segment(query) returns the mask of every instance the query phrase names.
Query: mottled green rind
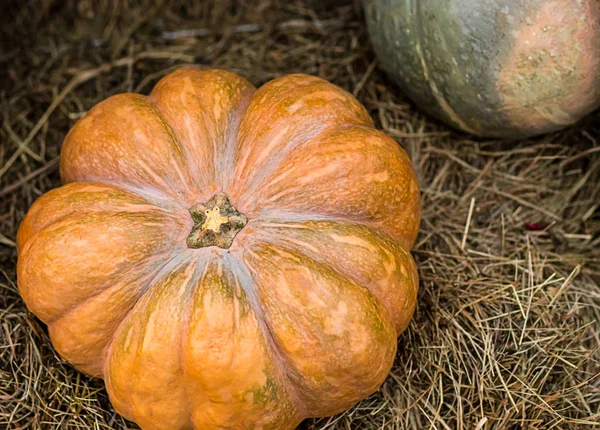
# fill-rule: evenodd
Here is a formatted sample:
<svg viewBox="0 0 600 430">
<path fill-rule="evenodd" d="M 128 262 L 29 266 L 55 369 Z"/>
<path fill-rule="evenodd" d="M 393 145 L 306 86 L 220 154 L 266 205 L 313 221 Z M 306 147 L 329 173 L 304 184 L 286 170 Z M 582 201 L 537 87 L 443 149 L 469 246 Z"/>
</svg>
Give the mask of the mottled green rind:
<svg viewBox="0 0 600 430">
<path fill-rule="evenodd" d="M 525 2 L 517 0 L 363 0 L 371 40 L 384 69 L 409 97 L 424 111 L 454 127 L 476 135 L 505 138 L 518 138 L 549 132 L 575 122 L 600 105 L 600 74 L 596 80 L 596 85 L 577 108 L 569 111 L 560 123 L 534 124 L 535 108 L 543 103 L 547 104 L 549 98 L 559 103 L 570 94 L 572 89 L 581 86 L 567 64 L 558 65 L 551 73 L 538 73 L 534 63 L 538 60 L 533 57 L 532 67 L 519 73 L 523 82 L 508 85 L 511 92 L 520 85 L 523 89 L 516 97 L 518 114 L 510 116 L 505 100 L 508 95 L 498 91 L 498 79 L 510 56 L 515 43 L 514 30 L 530 24 L 530 16 L 534 16 L 546 0 L 532 0 Z M 590 4 L 592 16 L 584 16 L 583 5 L 578 12 L 588 20 L 600 21 L 600 7 Z M 600 62 L 600 26 L 596 26 L 595 36 L 598 41 L 594 55 Z M 527 124 L 527 116 L 522 115 L 522 109 L 527 109 L 533 119 Z M 573 52 L 577 55 L 578 44 L 573 42 Z M 514 120 L 515 116 L 524 118 L 518 123 Z"/>
</svg>

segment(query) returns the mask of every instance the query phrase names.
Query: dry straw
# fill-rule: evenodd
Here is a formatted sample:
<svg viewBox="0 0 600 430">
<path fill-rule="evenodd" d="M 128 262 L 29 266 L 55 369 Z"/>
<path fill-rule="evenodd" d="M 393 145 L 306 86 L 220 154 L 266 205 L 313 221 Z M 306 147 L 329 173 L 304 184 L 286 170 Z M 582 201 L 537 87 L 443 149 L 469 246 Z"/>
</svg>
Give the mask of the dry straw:
<svg viewBox="0 0 600 430">
<path fill-rule="evenodd" d="M 0 4 L 0 368 L 0 429 L 121 429 L 135 427 L 115 414 L 109 403 L 101 381 L 87 378 L 59 359 L 53 351 L 44 327 L 25 308 L 15 287 L 15 236 L 19 221 L 36 197 L 59 184 L 57 169 L 60 144 L 70 126 L 94 104 L 113 94 L 130 90 L 146 93 L 161 76 L 188 63 L 231 69 L 259 85 L 284 73 L 301 72 L 319 75 L 351 91 L 367 107 L 377 123 L 411 154 L 422 188 L 423 222 L 414 254 L 420 266 L 421 286 L 418 309 L 409 329 L 400 338 L 396 365 L 380 391 L 340 416 L 302 423 L 303 429 L 579 429 L 600 426 L 600 208 L 600 116 L 596 114 L 568 130 L 540 138 L 510 143 L 476 140 L 451 131 L 417 111 L 380 71 L 369 44 L 358 2 L 321 0 L 315 1 L 114 1 L 110 0 L 38 1 L 8 0 Z"/>
</svg>

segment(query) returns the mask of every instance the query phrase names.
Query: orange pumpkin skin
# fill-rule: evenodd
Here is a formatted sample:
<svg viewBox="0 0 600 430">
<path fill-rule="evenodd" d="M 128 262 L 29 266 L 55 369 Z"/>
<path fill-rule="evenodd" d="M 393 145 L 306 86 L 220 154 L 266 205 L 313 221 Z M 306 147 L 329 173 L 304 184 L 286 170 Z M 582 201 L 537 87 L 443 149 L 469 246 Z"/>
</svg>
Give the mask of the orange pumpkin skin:
<svg viewBox="0 0 600 430">
<path fill-rule="evenodd" d="M 409 158 L 394 141 L 375 129 L 365 109 L 350 94 L 318 78 L 293 74 L 271 81 L 257 90 L 243 78 L 226 71 L 183 69 L 162 78 L 149 96 L 125 94 L 112 97 L 94 107 L 69 133 L 62 149 L 61 176 L 65 184 L 36 200 L 18 232 L 18 288 L 29 309 L 48 325 L 51 339 L 59 354 L 83 372 L 104 378 L 111 401 L 118 412 L 146 429 L 279 429 L 294 428 L 302 419 L 339 413 L 379 388 L 395 358 L 397 336 L 406 328 L 414 310 L 418 283 L 416 268 L 409 251 L 415 240 L 420 219 L 419 190 Z M 224 205 L 219 207 L 217 218 L 209 220 L 210 200 L 223 192 L 246 223 L 228 247 L 190 245 L 194 231 L 209 238 L 224 233 L 231 225 Z"/>
</svg>

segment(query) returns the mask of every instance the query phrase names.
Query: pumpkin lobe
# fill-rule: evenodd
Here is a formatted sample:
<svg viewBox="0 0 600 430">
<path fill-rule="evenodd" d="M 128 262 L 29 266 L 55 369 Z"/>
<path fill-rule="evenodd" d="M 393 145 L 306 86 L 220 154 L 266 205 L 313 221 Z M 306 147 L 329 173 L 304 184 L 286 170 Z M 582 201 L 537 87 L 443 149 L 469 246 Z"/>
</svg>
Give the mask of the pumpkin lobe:
<svg viewBox="0 0 600 430">
<path fill-rule="evenodd" d="M 205 203 L 198 204 L 189 209 L 190 214 L 194 222 L 194 226 L 187 240 L 188 247 L 196 249 L 211 246 L 216 246 L 226 249 L 230 247 L 236 234 L 247 224 L 247 217 L 238 211 L 230 202 L 227 196 L 223 193 L 218 193 Z"/>
</svg>

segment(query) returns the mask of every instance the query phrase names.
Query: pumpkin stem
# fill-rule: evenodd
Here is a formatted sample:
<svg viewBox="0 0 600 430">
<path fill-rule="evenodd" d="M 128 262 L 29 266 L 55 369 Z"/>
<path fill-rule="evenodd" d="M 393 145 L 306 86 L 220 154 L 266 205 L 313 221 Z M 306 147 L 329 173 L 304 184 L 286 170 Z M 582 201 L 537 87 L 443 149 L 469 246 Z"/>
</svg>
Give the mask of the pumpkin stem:
<svg viewBox="0 0 600 430">
<path fill-rule="evenodd" d="M 217 246 L 225 249 L 230 247 L 236 234 L 247 224 L 247 218 L 233 207 L 224 193 L 218 193 L 211 198 L 208 202 L 196 205 L 189 209 L 190 214 L 195 224 L 190 234 L 187 239 L 187 244 L 189 248 L 199 248 L 211 246 Z"/>
</svg>

